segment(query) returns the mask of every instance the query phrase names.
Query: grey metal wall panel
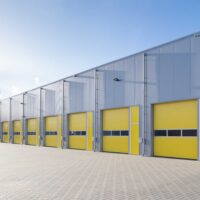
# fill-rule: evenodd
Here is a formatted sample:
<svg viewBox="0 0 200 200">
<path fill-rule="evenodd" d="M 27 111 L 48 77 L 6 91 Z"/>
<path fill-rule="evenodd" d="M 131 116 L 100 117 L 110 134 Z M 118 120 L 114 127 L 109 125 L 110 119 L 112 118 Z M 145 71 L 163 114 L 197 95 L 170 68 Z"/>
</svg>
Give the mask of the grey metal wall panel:
<svg viewBox="0 0 200 200">
<path fill-rule="evenodd" d="M 133 97 L 131 95 L 129 102 L 131 102 L 131 99 L 134 97 L 134 105 L 138 105 L 143 106 L 144 98 L 144 65 L 144 56 L 143 54 L 139 54 L 135 56 L 134 62 L 135 66 L 134 70 L 133 79 L 134 80 L 133 83 L 131 81 L 129 85 L 130 91 L 127 92 L 127 96 L 129 96 L 128 94 L 129 92 L 132 93 L 131 88 L 133 91 Z M 131 74 L 129 74 L 129 80 L 131 80 Z M 134 88 L 133 90 L 133 86 L 134 84 Z"/>
<path fill-rule="evenodd" d="M 2 101 L 1 104 L 1 122 L 8 121 L 9 121 L 10 117 L 9 115 L 10 113 L 10 100 L 8 99 L 6 99 Z"/>
<path fill-rule="evenodd" d="M 138 55 L 134 56 L 124 59 L 105 65 L 98 69 L 97 76 L 97 92 L 98 116 L 97 120 L 99 120 L 97 124 L 99 124 L 98 130 L 101 130 L 101 116 L 100 111 L 106 109 L 110 108 L 127 107 L 134 105 L 138 105 L 143 112 L 144 98 L 144 57 L 142 53 Z M 141 111 L 140 123 L 140 138 L 142 138 L 143 126 L 143 122 L 144 122 L 142 113 Z M 99 131 L 97 141 L 100 142 L 101 140 L 101 134 Z M 142 143 L 140 146 L 140 153 L 143 154 Z M 115 78 L 117 78 L 121 81 L 114 81 Z"/>
<path fill-rule="evenodd" d="M 159 72 L 158 74 L 159 70 L 159 56 L 158 58 L 159 53 L 159 49 L 154 49 L 156 50 L 152 50 L 149 52 L 147 52 L 147 57 L 146 55 L 147 63 L 147 93 L 148 101 L 153 102 L 154 102 L 158 101 L 159 95 L 158 96 L 159 92 Z"/>
<path fill-rule="evenodd" d="M 139 130 L 139 153 L 142 155 L 144 155 L 144 117 L 144 54 L 139 54 L 135 56 L 135 60 L 134 65 L 135 63 L 134 80 L 134 104 L 132 105 L 138 105 L 140 109 Z M 130 90 L 129 92 L 131 92 Z"/>
<path fill-rule="evenodd" d="M 22 119 L 23 111 L 23 95 L 17 95 L 19 96 L 12 97 L 11 106 L 12 112 L 11 119 L 14 120 L 20 120 Z"/>
<path fill-rule="evenodd" d="M 190 63 L 191 57 L 190 38 L 186 38 L 188 39 L 181 40 L 175 43 L 174 44 L 174 50 L 173 54 L 174 62 L 174 75 L 173 73 L 174 78 L 173 93 L 173 97 L 176 98 L 183 99 L 188 97 L 189 95 L 190 97 L 190 88 L 191 88 L 190 84 L 190 80 L 191 76 L 190 75 L 191 71 L 191 67 Z"/>
<path fill-rule="evenodd" d="M 56 99 L 56 91 L 54 90 L 49 89 L 45 89 L 44 92 L 45 96 L 44 100 L 45 104 L 44 111 L 45 109 L 45 113 L 46 117 L 48 115 L 52 115 L 56 114 L 56 103 L 55 105 Z"/>
<path fill-rule="evenodd" d="M 142 96 L 143 88 L 143 59 L 141 55 L 136 57 L 130 57 L 126 59 L 115 62 L 102 67 L 99 71 L 99 84 L 98 82 L 99 88 L 99 101 L 100 109 L 110 108 L 117 107 L 124 107 L 137 104 L 141 104 L 143 100 L 143 94 Z M 114 81 L 115 78 L 117 78 L 121 81 Z"/>
<path fill-rule="evenodd" d="M 191 97 L 191 57 L 192 59 L 191 52 L 191 43 L 189 37 L 180 41 L 168 44 L 169 45 L 158 47 L 160 48 L 153 49 L 147 52 L 147 57 L 148 79 L 148 97 L 154 99 L 154 101 L 165 101 L 173 99 L 182 99 L 186 98 Z"/>
<path fill-rule="evenodd" d="M 47 86 L 43 87 L 42 92 L 42 104 L 43 116 L 59 115 L 62 114 L 62 81 L 61 81 L 54 83 Z"/>
<path fill-rule="evenodd" d="M 40 90 L 38 89 L 36 90 L 35 90 L 25 93 L 24 100 L 25 100 L 24 105 L 24 110 L 26 119 L 27 118 L 38 118 L 40 114 L 40 107 L 39 109 L 40 101 L 39 103 L 40 99 Z"/>
<path fill-rule="evenodd" d="M 194 97 L 200 97 L 200 80 L 199 76 L 200 72 L 200 38 L 192 37 L 191 38 L 191 96 Z"/>
<path fill-rule="evenodd" d="M 74 76 L 65 79 L 64 88 L 64 114 L 80 112 L 94 111 L 97 126 L 96 133 L 98 129 L 97 137 L 98 149 L 100 151 L 101 133 L 101 110 L 109 108 L 128 107 L 132 105 L 140 105 L 140 138 L 142 138 L 147 125 L 147 134 L 145 138 L 145 147 L 140 143 L 140 153 L 145 153 L 145 155 L 152 155 L 152 116 L 151 105 L 152 103 L 178 100 L 196 98 L 200 98 L 200 37 L 192 35 L 145 51 L 101 66 L 95 69 L 92 69 Z M 62 114 L 63 108 L 62 104 L 63 102 L 63 80 L 41 87 L 41 117 L 45 116 Z M 25 117 L 30 117 L 39 116 L 40 112 L 39 101 L 40 103 L 39 88 L 38 91 L 29 91 L 25 96 Z M 22 118 L 22 95 L 12 97 L 12 120 Z M 9 120 L 9 98 L 7 103 L 2 102 L 2 108 L 1 121 Z M 113 81 L 116 77 L 121 81 Z M 145 80 L 145 71 L 147 76 Z M 147 104 L 144 106 L 144 101 Z"/>
<path fill-rule="evenodd" d="M 148 81 L 147 88 L 147 106 L 148 114 L 147 118 L 148 128 L 148 133 L 146 149 L 146 154 L 151 155 L 152 146 L 151 139 L 152 134 L 151 131 L 154 128 L 150 126 L 153 119 L 151 117 L 151 104 L 158 102 L 172 101 L 185 99 L 198 98 L 200 97 L 200 80 L 197 75 L 200 74 L 200 38 L 196 38 L 192 36 L 182 39 L 178 40 L 169 44 L 160 46 L 160 47 L 152 49 L 146 52 L 147 56 L 147 77 Z"/>
<path fill-rule="evenodd" d="M 93 70 L 85 73 L 83 73 L 75 77 L 72 77 L 68 79 L 66 79 L 64 92 L 65 98 L 65 110 L 66 114 L 68 113 L 81 112 L 94 111 L 94 95 L 95 91 L 94 86 L 94 72 Z"/>
<path fill-rule="evenodd" d="M 144 61 L 143 54 L 139 55 L 120 60 L 107 65 L 105 65 L 98 69 L 96 73 L 96 88 L 97 96 L 96 100 L 97 108 L 97 116 L 96 121 L 99 131 L 101 128 L 101 122 L 100 111 L 107 108 L 122 107 L 128 107 L 132 105 L 139 105 L 141 110 L 143 110 L 144 96 L 143 98 L 144 86 L 144 74 L 143 65 Z M 95 84 L 94 69 L 85 73 L 82 73 L 77 76 L 65 79 L 65 88 L 64 92 L 65 104 L 65 112 L 67 113 L 93 111 L 95 110 Z M 143 115 L 141 115 L 140 137 L 142 137 L 143 125 Z M 98 144 L 101 140 L 101 133 L 99 132 L 97 138 Z M 114 81 L 113 78 L 117 78 L 121 81 Z"/>
<path fill-rule="evenodd" d="M 172 53 L 174 49 L 172 44 L 170 44 L 160 48 L 159 55 L 159 59 L 157 60 L 159 67 L 157 72 L 158 74 L 158 88 L 161 98 L 166 99 L 173 95 L 173 90 L 172 92 L 173 86 L 173 81 L 174 77 L 172 76 L 173 72 L 173 55 Z M 167 84 L 169 86 L 164 89 L 166 90 L 163 90 L 163 86 L 164 88 Z M 161 99 L 160 99 L 161 101 L 163 100 Z M 163 78 L 160 78 L 161 77 Z"/>
<path fill-rule="evenodd" d="M 86 93 L 84 93 L 85 87 L 85 83 L 83 82 L 79 82 L 71 81 L 69 87 L 69 112 L 74 112 L 78 111 L 85 110 L 84 108 L 86 107 L 86 103 L 85 98 Z"/>
</svg>

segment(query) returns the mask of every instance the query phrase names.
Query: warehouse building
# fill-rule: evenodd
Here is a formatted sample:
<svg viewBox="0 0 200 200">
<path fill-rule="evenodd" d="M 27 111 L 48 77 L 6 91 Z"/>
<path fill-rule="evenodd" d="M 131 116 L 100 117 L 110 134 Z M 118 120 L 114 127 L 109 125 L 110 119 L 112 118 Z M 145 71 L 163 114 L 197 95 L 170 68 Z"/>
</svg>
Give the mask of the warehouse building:
<svg viewBox="0 0 200 200">
<path fill-rule="evenodd" d="M 0 128 L 1 142 L 8 143 L 76 149 L 95 151 L 122 153 L 137 155 L 170 157 L 200 160 L 199 146 L 199 140 L 200 70 L 200 33 L 196 33 L 185 37 L 127 57 L 117 60 L 60 80 L 3 100 L 1 102 L 1 126 Z"/>
</svg>

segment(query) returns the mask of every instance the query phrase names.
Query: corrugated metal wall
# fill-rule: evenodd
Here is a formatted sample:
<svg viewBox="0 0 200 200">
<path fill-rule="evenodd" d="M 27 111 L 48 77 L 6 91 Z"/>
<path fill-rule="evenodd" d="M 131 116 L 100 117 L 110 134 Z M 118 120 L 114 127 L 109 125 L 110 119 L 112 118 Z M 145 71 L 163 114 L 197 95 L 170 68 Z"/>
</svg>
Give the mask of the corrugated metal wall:
<svg viewBox="0 0 200 200">
<path fill-rule="evenodd" d="M 24 96 L 24 107 L 25 117 L 28 118 L 38 118 L 40 115 L 40 89 L 36 89 L 26 93 Z"/>
<path fill-rule="evenodd" d="M 10 115 L 9 116 L 10 112 L 10 99 L 6 99 L 2 101 L 1 104 L 1 122 L 8 121 L 9 121 Z"/>
<path fill-rule="evenodd" d="M 66 81 L 64 85 L 65 103 L 65 112 L 66 114 L 71 113 L 78 112 L 93 111 L 95 102 L 94 101 L 94 90 L 95 92 L 94 83 L 95 83 L 94 78 L 94 71 L 90 71 L 78 75 L 74 77 L 71 77 L 65 80 Z"/>
<path fill-rule="evenodd" d="M 54 83 L 44 87 L 42 87 L 42 104 L 43 116 L 49 116 L 62 114 L 62 82 L 57 82 L 55 83 Z"/>
<path fill-rule="evenodd" d="M 97 130 L 101 130 L 101 118 L 100 113 L 101 115 L 101 110 L 109 108 L 128 107 L 132 105 L 139 105 L 142 112 L 143 108 L 144 98 L 143 92 L 144 94 L 144 72 L 143 67 L 144 61 L 143 63 L 144 58 L 143 54 L 138 54 L 140 55 L 133 56 L 114 62 L 105 65 L 99 68 L 96 73 L 97 75 L 97 97 L 96 102 L 98 106 L 97 111 Z M 97 132 L 97 142 L 98 140 L 97 150 L 101 151 L 101 143 L 100 145 L 101 137 L 101 131 Z M 143 115 L 141 115 L 140 126 L 140 137 L 142 137 L 143 127 Z M 142 155 L 142 145 L 140 145 L 140 152 Z M 117 78 L 120 81 L 113 81 Z"/>
<path fill-rule="evenodd" d="M 143 55 L 139 55 L 137 56 L 133 56 L 126 59 L 111 63 L 100 68 L 98 72 L 99 98 L 99 104 L 101 109 L 107 108 L 118 107 L 125 107 L 125 106 L 141 104 L 143 101 Z M 114 81 L 115 77 L 119 79 L 119 81 Z"/>
<path fill-rule="evenodd" d="M 151 155 L 151 143 L 152 132 L 151 121 L 151 103 L 170 101 L 188 99 L 196 98 L 200 98 L 200 81 L 199 77 L 200 71 L 200 37 L 193 36 L 187 37 L 153 49 L 146 52 L 147 83 L 147 105 L 148 109 L 147 128 L 148 133 L 146 137 L 148 146 L 147 144 L 145 149 L 146 155 Z"/>
<path fill-rule="evenodd" d="M 22 120 L 23 112 L 23 95 L 18 95 L 13 97 L 12 96 L 11 103 L 11 108 L 12 110 L 11 115 L 11 119 L 14 120 Z"/>
<path fill-rule="evenodd" d="M 25 118 L 36 117 L 42 117 L 61 114 L 63 118 L 62 124 L 64 140 L 67 140 L 67 114 L 77 112 L 93 111 L 94 115 L 94 132 L 95 150 L 101 151 L 101 111 L 108 108 L 127 107 L 133 105 L 140 105 L 140 154 L 151 155 L 152 150 L 151 103 L 196 98 L 200 98 L 200 81 L 199 77 L 200 71 L 200 37 L 192 35 L 182 39 L 148 50 L 138 54 L 103 65 L 99 67 L 56 82 L 29 92 L 24 94 Z M 12 98 L 11 104 L 12 112 L 12 120 L 22 118 L 22 108 L 23 94 Z M 9 120 L 9 99 L 2 101 L 1 107 L 1 121 Z M 117 78 L 120 81 L 113 81 Z"/>
</svg>

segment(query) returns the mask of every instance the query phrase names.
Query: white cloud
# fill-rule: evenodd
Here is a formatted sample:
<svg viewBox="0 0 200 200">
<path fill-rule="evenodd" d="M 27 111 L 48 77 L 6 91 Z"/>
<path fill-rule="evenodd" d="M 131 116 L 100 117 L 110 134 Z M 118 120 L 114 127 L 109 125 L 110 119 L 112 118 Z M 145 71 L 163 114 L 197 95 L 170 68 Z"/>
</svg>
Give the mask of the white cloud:
<svg viewBox="0 0 200 200">
<path fill-rule="evenodd" d="M 6 88 L 0 88 L 0 99 L 3 99 L 8 97 L 12 95 L 11 91 L 9 87 L 4 87 Z"/>
<path fill-rule="evenodd" d="M 13 85 L 11 87 L 11 91 L 12 95 L 16 95 L 16 94 L 20 93 L 20 90 L 17 86 Z"/>
<path fill-rule="evenodd" d="M 38 76 L 37 76 L 35 77 L 34 78 L 34 82 L 36 86 L 40 85 L 40 81 Z"/>
</svg>

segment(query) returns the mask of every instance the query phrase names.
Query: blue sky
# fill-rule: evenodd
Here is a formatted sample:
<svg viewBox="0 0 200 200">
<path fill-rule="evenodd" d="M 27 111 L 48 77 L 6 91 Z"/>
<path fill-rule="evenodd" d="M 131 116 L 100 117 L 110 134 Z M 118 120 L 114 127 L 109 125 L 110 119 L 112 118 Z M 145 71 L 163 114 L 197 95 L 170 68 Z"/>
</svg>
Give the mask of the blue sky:
<svg viewBox="0 0 200 200">
<path fill-rule="evenodd" d="M 70 75 L 137 52 L 200 30 L 200 1 L 198 0 L 16 0 L 0 0 L 0 98 L 4 98 L 9 96 Z"/>
</svg>

